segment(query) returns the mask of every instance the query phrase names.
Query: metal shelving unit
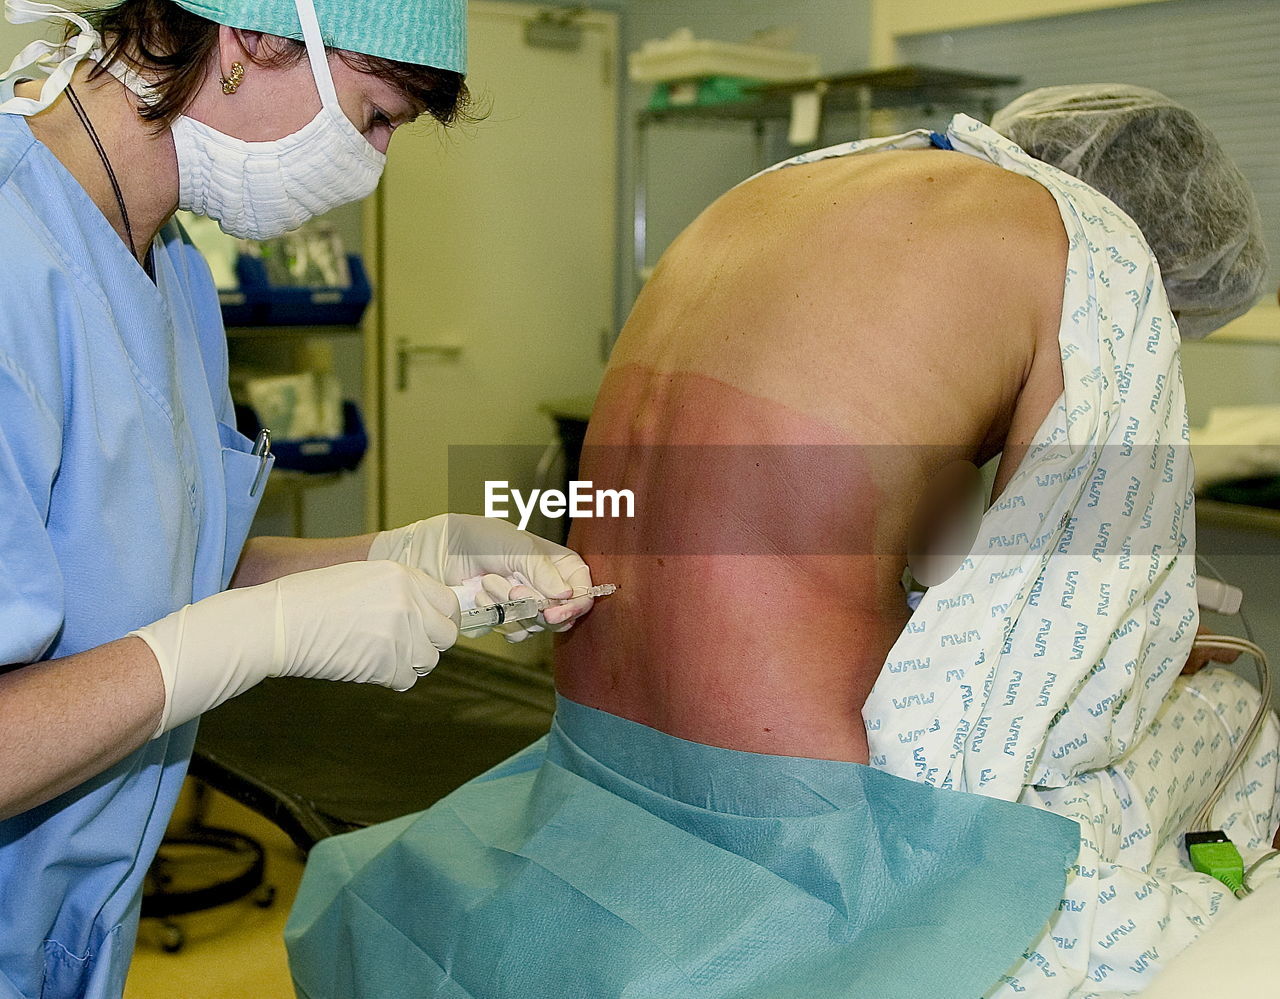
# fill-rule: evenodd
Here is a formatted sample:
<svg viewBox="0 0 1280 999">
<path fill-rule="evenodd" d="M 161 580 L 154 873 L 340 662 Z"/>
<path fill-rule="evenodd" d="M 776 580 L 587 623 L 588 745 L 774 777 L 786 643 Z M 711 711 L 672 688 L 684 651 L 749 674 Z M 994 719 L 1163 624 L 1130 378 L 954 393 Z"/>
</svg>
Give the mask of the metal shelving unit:
<svg viewBox="0 0 1280 999">
<path fill-rule="evenodd" d="M 633 294 L 643 284 L 647 261 L 647 239 L 649 202 L 648 133 L 654 126 L 750 125 L 754 131 L 756 170 L 766 167 L 768 124 L 790 121 L 794 95 L 816 91 L 822 99 L 822 126 L 832 117 L 855 115 L 857 120 L 854 139 L 871 136 L 871 116 L 875 111 L 930 108 L 941 105 L 953 110 L 972 110 L 988 122 L 997 108 L 998 89 L 1019 85 L 1020 77 L 982 74 L 916 65 L 906 65 L 887 69 L 750 88 L 747 99 L 727 104 L 646 109 L 637 115 L 634 149 Z M 821 128 L 816 149 L 827 144 Z"/>
</svg>

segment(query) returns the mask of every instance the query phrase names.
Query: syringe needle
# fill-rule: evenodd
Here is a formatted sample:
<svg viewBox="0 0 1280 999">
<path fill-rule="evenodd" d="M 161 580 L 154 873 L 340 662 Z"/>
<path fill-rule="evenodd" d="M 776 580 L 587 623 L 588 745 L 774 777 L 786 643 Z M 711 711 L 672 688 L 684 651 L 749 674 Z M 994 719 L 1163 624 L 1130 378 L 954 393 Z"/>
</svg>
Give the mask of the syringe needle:
<svg viewBox="0 0 1280 999">
<path fill-rule="evenodd" d="M 616 592 L 619 588 L 616 584 L 607 583 L 595 585 L 587 589 L 582 593 L 565 598 L 542 598 L 538 600 L 539 610 L 543 610 L 586 597 L 593 598 L 608 596 Z"/>
</svg>

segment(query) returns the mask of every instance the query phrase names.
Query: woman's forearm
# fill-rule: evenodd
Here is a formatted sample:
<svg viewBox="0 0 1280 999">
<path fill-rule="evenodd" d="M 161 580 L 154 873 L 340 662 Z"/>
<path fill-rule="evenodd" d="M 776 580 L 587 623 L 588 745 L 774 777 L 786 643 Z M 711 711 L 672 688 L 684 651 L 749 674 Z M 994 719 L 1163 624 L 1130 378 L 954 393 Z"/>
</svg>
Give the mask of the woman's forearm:
<svg viewBox="0 0 1280 999">
<path fill-rule="evenodd" d="M 276 537 L 252 537 L 246 544 L 231 583 L 232 588 L 255 585 L 295 573 L 338 564 L 365 560 L 375 535 L 367 534 L 353 537 L 322 539 L 307 539 Z"/>
<path fill-rule="evenodd" d="M 127 637 L 73 656 L 24 666 L 0 676 L 0 821 L 43 803 L 107 769 L 147 742 L 158 726 L 165 702 L 164 684 L 159 666 L 148 645 L 137 637 Z"/>
</svg>

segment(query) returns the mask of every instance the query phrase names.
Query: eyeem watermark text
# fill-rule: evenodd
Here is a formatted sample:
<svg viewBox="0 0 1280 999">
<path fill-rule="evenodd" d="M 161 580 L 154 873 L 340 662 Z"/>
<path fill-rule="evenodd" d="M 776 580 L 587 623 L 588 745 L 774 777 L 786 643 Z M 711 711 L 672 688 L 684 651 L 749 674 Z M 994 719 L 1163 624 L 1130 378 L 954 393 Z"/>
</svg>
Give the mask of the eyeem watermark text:
<svg viewBox="0 0 1280 999">
<path fill-rule="evenodd" d="M 533 513 L 537 509 L 546 518 L 555 519 L 566 515 L 575 519 L 635 517 L 635 498 L 632 490 L 594 489 L 591 480 L 574 480 L 570 482 L 568 494 L 554 489 L 540 490 L 535 488 L 527 496 L 504 480 L 485 482 L 485 517 L 507 519 L 509 511 L 508 501 L 513 502 L 519 515 L 518 528 L 525 530 Z"/>
</svg>

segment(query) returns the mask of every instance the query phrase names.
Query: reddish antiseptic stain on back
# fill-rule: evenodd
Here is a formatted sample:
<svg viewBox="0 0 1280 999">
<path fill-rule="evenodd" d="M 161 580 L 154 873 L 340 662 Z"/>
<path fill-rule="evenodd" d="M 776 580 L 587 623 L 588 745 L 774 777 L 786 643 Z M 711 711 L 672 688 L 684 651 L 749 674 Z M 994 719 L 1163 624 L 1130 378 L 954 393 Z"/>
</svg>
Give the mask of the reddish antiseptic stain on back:
<svg viewBox="0 0 1280 999">
<path fill-rule="evenodd" d="M 634 520 L 577 520 L 569 544 L 584 555 L 596 579 L 622 585 L 560 643 L 557 655 L 557 685 L 566 696 L 692 740 L 754 751 L 859 759 L 866 753 L 859 708 L 906 616 L 893 590 L 895 559 L 875 554 L 875 458 L 822 422 L 699 373 L 653 371 L 632 364 L 611 371 L 599 395 L 579 476 L 597 488 L 631 489 L 636 496 Z"/>
</svg>

